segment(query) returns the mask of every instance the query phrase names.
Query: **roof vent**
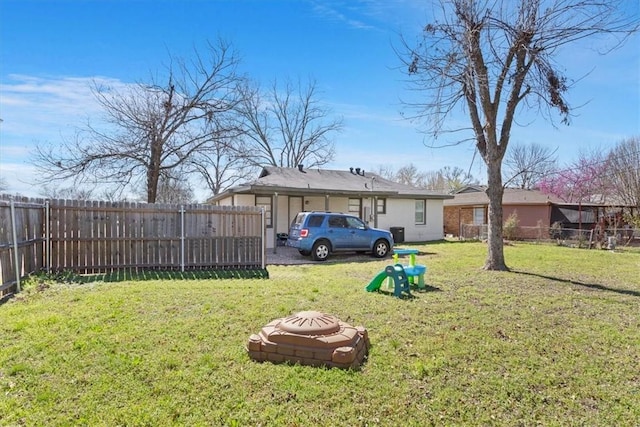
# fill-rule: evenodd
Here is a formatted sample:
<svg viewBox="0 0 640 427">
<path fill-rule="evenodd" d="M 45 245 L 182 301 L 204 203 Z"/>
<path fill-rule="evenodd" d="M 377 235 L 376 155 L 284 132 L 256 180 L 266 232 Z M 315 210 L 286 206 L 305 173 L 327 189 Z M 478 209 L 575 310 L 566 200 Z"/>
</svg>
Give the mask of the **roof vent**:
<svg viewBox="0 0 640 427">
<path fill-rule="evenodd" d="M 299 171 L 302 172 L 303 172 L 303 164 L 298 164 L 297 166 Z"/>
<path fill-rule="evenodd" d="M 356 174 L 359 175 L 360 175 L 360 170 L 362 169 L 358 168 L 355 168 Z"/>
<path fill-rule="evenodd" d="M 354 173 L 354 169 L 355 168 L 351 167 L 349 168 L 351 173 L 353 174 Z"/>
</svg>

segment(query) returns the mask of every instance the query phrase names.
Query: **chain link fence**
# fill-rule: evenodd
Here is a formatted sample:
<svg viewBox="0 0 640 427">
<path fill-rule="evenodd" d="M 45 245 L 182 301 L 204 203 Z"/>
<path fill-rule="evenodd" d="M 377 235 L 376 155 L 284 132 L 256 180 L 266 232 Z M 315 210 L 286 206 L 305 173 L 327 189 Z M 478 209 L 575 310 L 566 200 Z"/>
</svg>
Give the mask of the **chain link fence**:
<svg viewBox="0 0 640 427">
<path fill-rule="evenodd" d="M 571 246 L 586 248 L 596 248 L 613 249 L 619 246 L 640 246 L 640 228 L 599 229 L 586 229 L 564 228 L 560 226 L 518 226 L 511 230 L 503 230 L 505 239 L 510 240 L 549 242 Z M 488 235 L 488 225 L 462 224 L 460 240 L 486 240 Z"/>
</svg>

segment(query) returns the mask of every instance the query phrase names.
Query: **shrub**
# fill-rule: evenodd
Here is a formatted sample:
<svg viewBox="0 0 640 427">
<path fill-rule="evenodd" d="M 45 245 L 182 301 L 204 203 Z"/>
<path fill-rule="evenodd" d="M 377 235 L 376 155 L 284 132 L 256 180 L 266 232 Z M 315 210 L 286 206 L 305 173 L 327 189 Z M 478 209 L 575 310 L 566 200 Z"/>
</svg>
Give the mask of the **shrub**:
<svg viewBox="0 0 640 427">
<path fill-rule="evenodd" d="M 513 211 L 506 220 L 503 226 L 503 234 L 506 239 L 510 240 L 514 240 L 517 235 L 517 230 L 519 221 L 517 211 Z"/>
</svg>

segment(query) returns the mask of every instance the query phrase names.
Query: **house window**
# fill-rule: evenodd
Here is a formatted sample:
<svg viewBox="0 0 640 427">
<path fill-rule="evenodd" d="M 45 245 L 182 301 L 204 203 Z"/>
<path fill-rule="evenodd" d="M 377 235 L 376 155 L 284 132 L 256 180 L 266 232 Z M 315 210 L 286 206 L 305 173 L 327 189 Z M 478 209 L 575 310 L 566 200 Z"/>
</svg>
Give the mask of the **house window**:
<svg viewBox="0 0 640 427">
<path fill-rule="evenodd" d="M 482 207 L 476 207 L 474 208 L 473 209 L 473 224 L 476 225 L 484 225 L 485 223 L 484 212 L 484 208 Z"/>
<path fill-rule="evenodd" d="M 425 208 L 426 204 L 425 200 L 415 200 L 415 223 L 418 224 L 426 224 L 426 213 Z"/>
<path fill-rule="evenodd" d="M 265 223 L 268 228 L 272 227 L 272 196 L 256 196 L 255 201 L 255 205 L 264 209 L 265 219 Z"/>
<path fill-rule="evenodd" d="M 352 198 L 348 198 L 348 212 L 355 215 L 359 217 L 360 216 L 361 208 L 361 199 Z"/>
<path fill-rule="evenodd" d="M 377 200 L 376 198 L 376 212 L 379 214 L 386 214 L 386 199 L 382 198 L 378 198 Z"/>
</svg>

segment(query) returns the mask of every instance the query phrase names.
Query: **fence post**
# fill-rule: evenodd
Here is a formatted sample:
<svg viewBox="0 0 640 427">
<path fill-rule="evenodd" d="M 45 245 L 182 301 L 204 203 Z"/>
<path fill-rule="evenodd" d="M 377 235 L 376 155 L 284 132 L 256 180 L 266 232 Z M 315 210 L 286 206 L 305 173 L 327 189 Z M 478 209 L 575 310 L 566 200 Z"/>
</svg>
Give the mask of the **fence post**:
<svg viewBox="0 0 640 427">
<path fill-rule="evenodd" d="M 184 205 L 180 205 L 181 227 L 181 272 L 185 272 L 185 220 L 184 215 L 185 217 L 185 212 Z"/>
<path fill-rule="evenodd" d="M 261 207 L 261 227 L 262 243 L 261 248 L 262 246 L 262 269 L 264 270 L 266 267 L 266 237 L 265 216 L 265 209 Z"/>
<path fill-rule="evenodd" d="M 12 232 L 12 236 L 14 244 L 14 264 L 16 279 L 16 291 L 18 294 L 21 290 L 21 286 L 20 279 L 21 274 L 19 268 L 18 249 L 17 232 L 16 227 L 16 223 L 15 204 L 13 196 L 10 200 L 10 209 Z"/>
<path fill-rule="evenodd" d="M 272 215 L 271 221 L 272 225 L 273 233 L 273 253 L 276 254 L 277 252 L 277 246 L 278 241 L 277 232 L 278 226 L 277 228 L 278 220 L 278 194 L 276 191 L 274 194 L 274 199 Z M 265 236 L 266 239 L 266 233 Z"/>
<path fill-rule="evenodd" d="M 46 199 L 45 204 L 45 244 L 44 253 L 46 269 L 46 273 L 50 273 L 51 267 L 51 250 L 50 243 L 51 245 L 50 238 L 50 201 Z"/>
</svg>

